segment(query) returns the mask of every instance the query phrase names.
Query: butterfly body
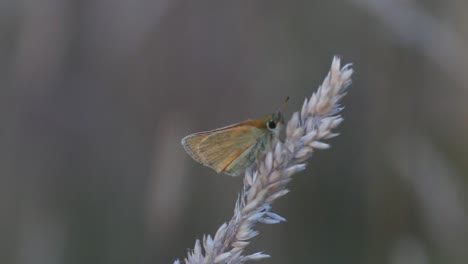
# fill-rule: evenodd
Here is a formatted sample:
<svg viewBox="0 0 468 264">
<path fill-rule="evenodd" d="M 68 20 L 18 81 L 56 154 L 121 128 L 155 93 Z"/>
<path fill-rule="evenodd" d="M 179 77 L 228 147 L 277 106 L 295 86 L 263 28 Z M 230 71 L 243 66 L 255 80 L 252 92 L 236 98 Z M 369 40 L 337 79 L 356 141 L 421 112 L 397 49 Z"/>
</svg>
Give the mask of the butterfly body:
<svg viewBox="0 0 468 264">
<path fill-rule="evenodd" d="M 282 121 L 282 115 L 278 112 L 256 120 L 250 120 L 210 131 L 195 133 L 183 138 L 181 143 L 188 154 L 196 161 L 204 165 L 213 169 L 218 173 L 222 172 L 232 176 L 236 176 L 240 174 L 253 164 L 258 156 L 271 146 L 273 141 L 278 137 L 279 125 Z"/>
</svg>

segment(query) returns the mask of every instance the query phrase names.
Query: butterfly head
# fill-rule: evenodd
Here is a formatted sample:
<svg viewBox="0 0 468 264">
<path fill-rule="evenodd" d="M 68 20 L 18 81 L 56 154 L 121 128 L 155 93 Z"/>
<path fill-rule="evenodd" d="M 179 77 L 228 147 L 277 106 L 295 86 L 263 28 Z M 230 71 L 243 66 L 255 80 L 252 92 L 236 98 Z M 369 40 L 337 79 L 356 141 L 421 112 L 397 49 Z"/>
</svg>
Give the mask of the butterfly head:
<svg viewBox="0 0 468 264">
<path fill-rule="evenodd" d="M 264 119 L 266 122 L 265 124 L 266 128 L 274 134 L 277 135 L 279 134 L 280 128 L 284 123 L 283 117 L 280 111 L 279 110 L 269 115 Z"/>
</svg>

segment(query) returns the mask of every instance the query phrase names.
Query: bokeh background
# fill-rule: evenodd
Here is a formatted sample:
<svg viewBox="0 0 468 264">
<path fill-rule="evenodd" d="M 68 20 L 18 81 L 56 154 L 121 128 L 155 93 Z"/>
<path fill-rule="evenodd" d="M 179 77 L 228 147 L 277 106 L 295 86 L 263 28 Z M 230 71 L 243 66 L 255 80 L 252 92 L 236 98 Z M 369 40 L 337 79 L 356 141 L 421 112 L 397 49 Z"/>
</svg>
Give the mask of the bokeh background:
<svg viewBox="0 0 468 264">
<path fill-rule="evenodd" d="M 0 0 L 0 263 L 39 264 L 171 263 L 177 258 L 182 259 L 197 238 L 210 234 L 231 217 L 242 179 L 219 175 L 191 160 L 180 145 L 180 139 L 187 134 L 262 116 L 280 106 L 286 96 L 292 97 L 284 110 L 287 117 L 296 111 L 327 74 L 334 53 L 341 55 L 344 62 L 353 62 L 355 70 L 353 86 L 344 101 L 344 122 L 338 130 L 342 135 L 330 141 L 332 149 L 315 153 L 306 171 L 298 175 L 290 185 L 292 192 L 273 205 L 273 211 L 287 218 L 288 222 L 277 225 L 259 226 L 261 233 L 249 248 L 250 252 L 263 251 L 273 257 L 260 263 L 387 264 L 468 264 L 468 17 L 468 2 L 464 0 L 344 0 L 340 1 L 218 0 L 189 1 L 185 0 L 84 1 L 74 0 Z"/>
</svg>

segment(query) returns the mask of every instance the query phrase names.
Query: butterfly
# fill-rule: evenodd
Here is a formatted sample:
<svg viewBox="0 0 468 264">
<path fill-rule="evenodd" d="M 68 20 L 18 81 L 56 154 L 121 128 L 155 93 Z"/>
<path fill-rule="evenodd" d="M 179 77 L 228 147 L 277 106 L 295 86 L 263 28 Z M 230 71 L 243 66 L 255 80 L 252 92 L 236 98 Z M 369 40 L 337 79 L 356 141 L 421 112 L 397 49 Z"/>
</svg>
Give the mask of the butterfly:
<svg viewBox="0 0 468 264">
<path fill-rule="evenodd" d="M 212 168 L 218 173 L 224 173 L 233 176 L 237 176 L 244 172 L 246 168 L 252 166 L 256 159 L 268 149 L 272 147 L 274 142 L 279 138 L 279 134 L 280 128 L 284 122 L 282 115 L 279 110 L 262 118 L 247 121 L 209 131 L 194 133 L 183 138 L 181 142 L 186 152 L 196 161 L 205 166 Z"/>
</svg>

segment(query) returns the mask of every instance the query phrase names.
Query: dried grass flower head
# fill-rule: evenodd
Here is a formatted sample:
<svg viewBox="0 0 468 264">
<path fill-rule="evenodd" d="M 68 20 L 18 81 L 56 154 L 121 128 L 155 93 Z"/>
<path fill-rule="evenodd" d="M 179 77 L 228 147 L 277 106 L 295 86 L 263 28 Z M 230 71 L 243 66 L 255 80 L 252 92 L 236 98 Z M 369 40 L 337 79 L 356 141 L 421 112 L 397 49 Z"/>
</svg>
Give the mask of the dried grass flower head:
<svg viewBox="0 0 468 264">
<path fill-rule="evenodd" d="M 189 251 L 185 260 L 185 264 L 232 263 L 244 263 L 248 261 L 264 259 L 270 256 L 262 252 L 246 255 L 243 250 L 251 243 L 250 239 L 258 235 L 258 231 L 254 230 L 256 223 L 275 224 L 285 221 L 283 217 L 271 212 L 271 204 L 277 199 L 288 193 L 287 185 L 291 179 L 291 176 L 305 169 L 305 162 L 315 150 L 327 149 L 331 146 L 324 141 L 339 135 L 333 131 L 344 119 L 338 114 L 342 109 L 339 103 L 346 94 L 347 89 L 350 85 L 353 71 L 350 64 L 340 66 L 340 58 L 335 56 L 329 72 L 316 92 L 312 93 L 311 98 L 306 98 L 300 111 L 294 113 L 286 125 L 285 138 L 284 142 L 278 141 L 265 152 L 255 169 L 249 168 L 245 171 L 243 188 L 235 204 L 234 215 L 230 221 L 221 225 L 213 237 L 209 235 L 203 237 L 202 241 L 196 240 L 194 249 Z M 179 263 L 178 259 L 173 263 Z"/>
</svg>

